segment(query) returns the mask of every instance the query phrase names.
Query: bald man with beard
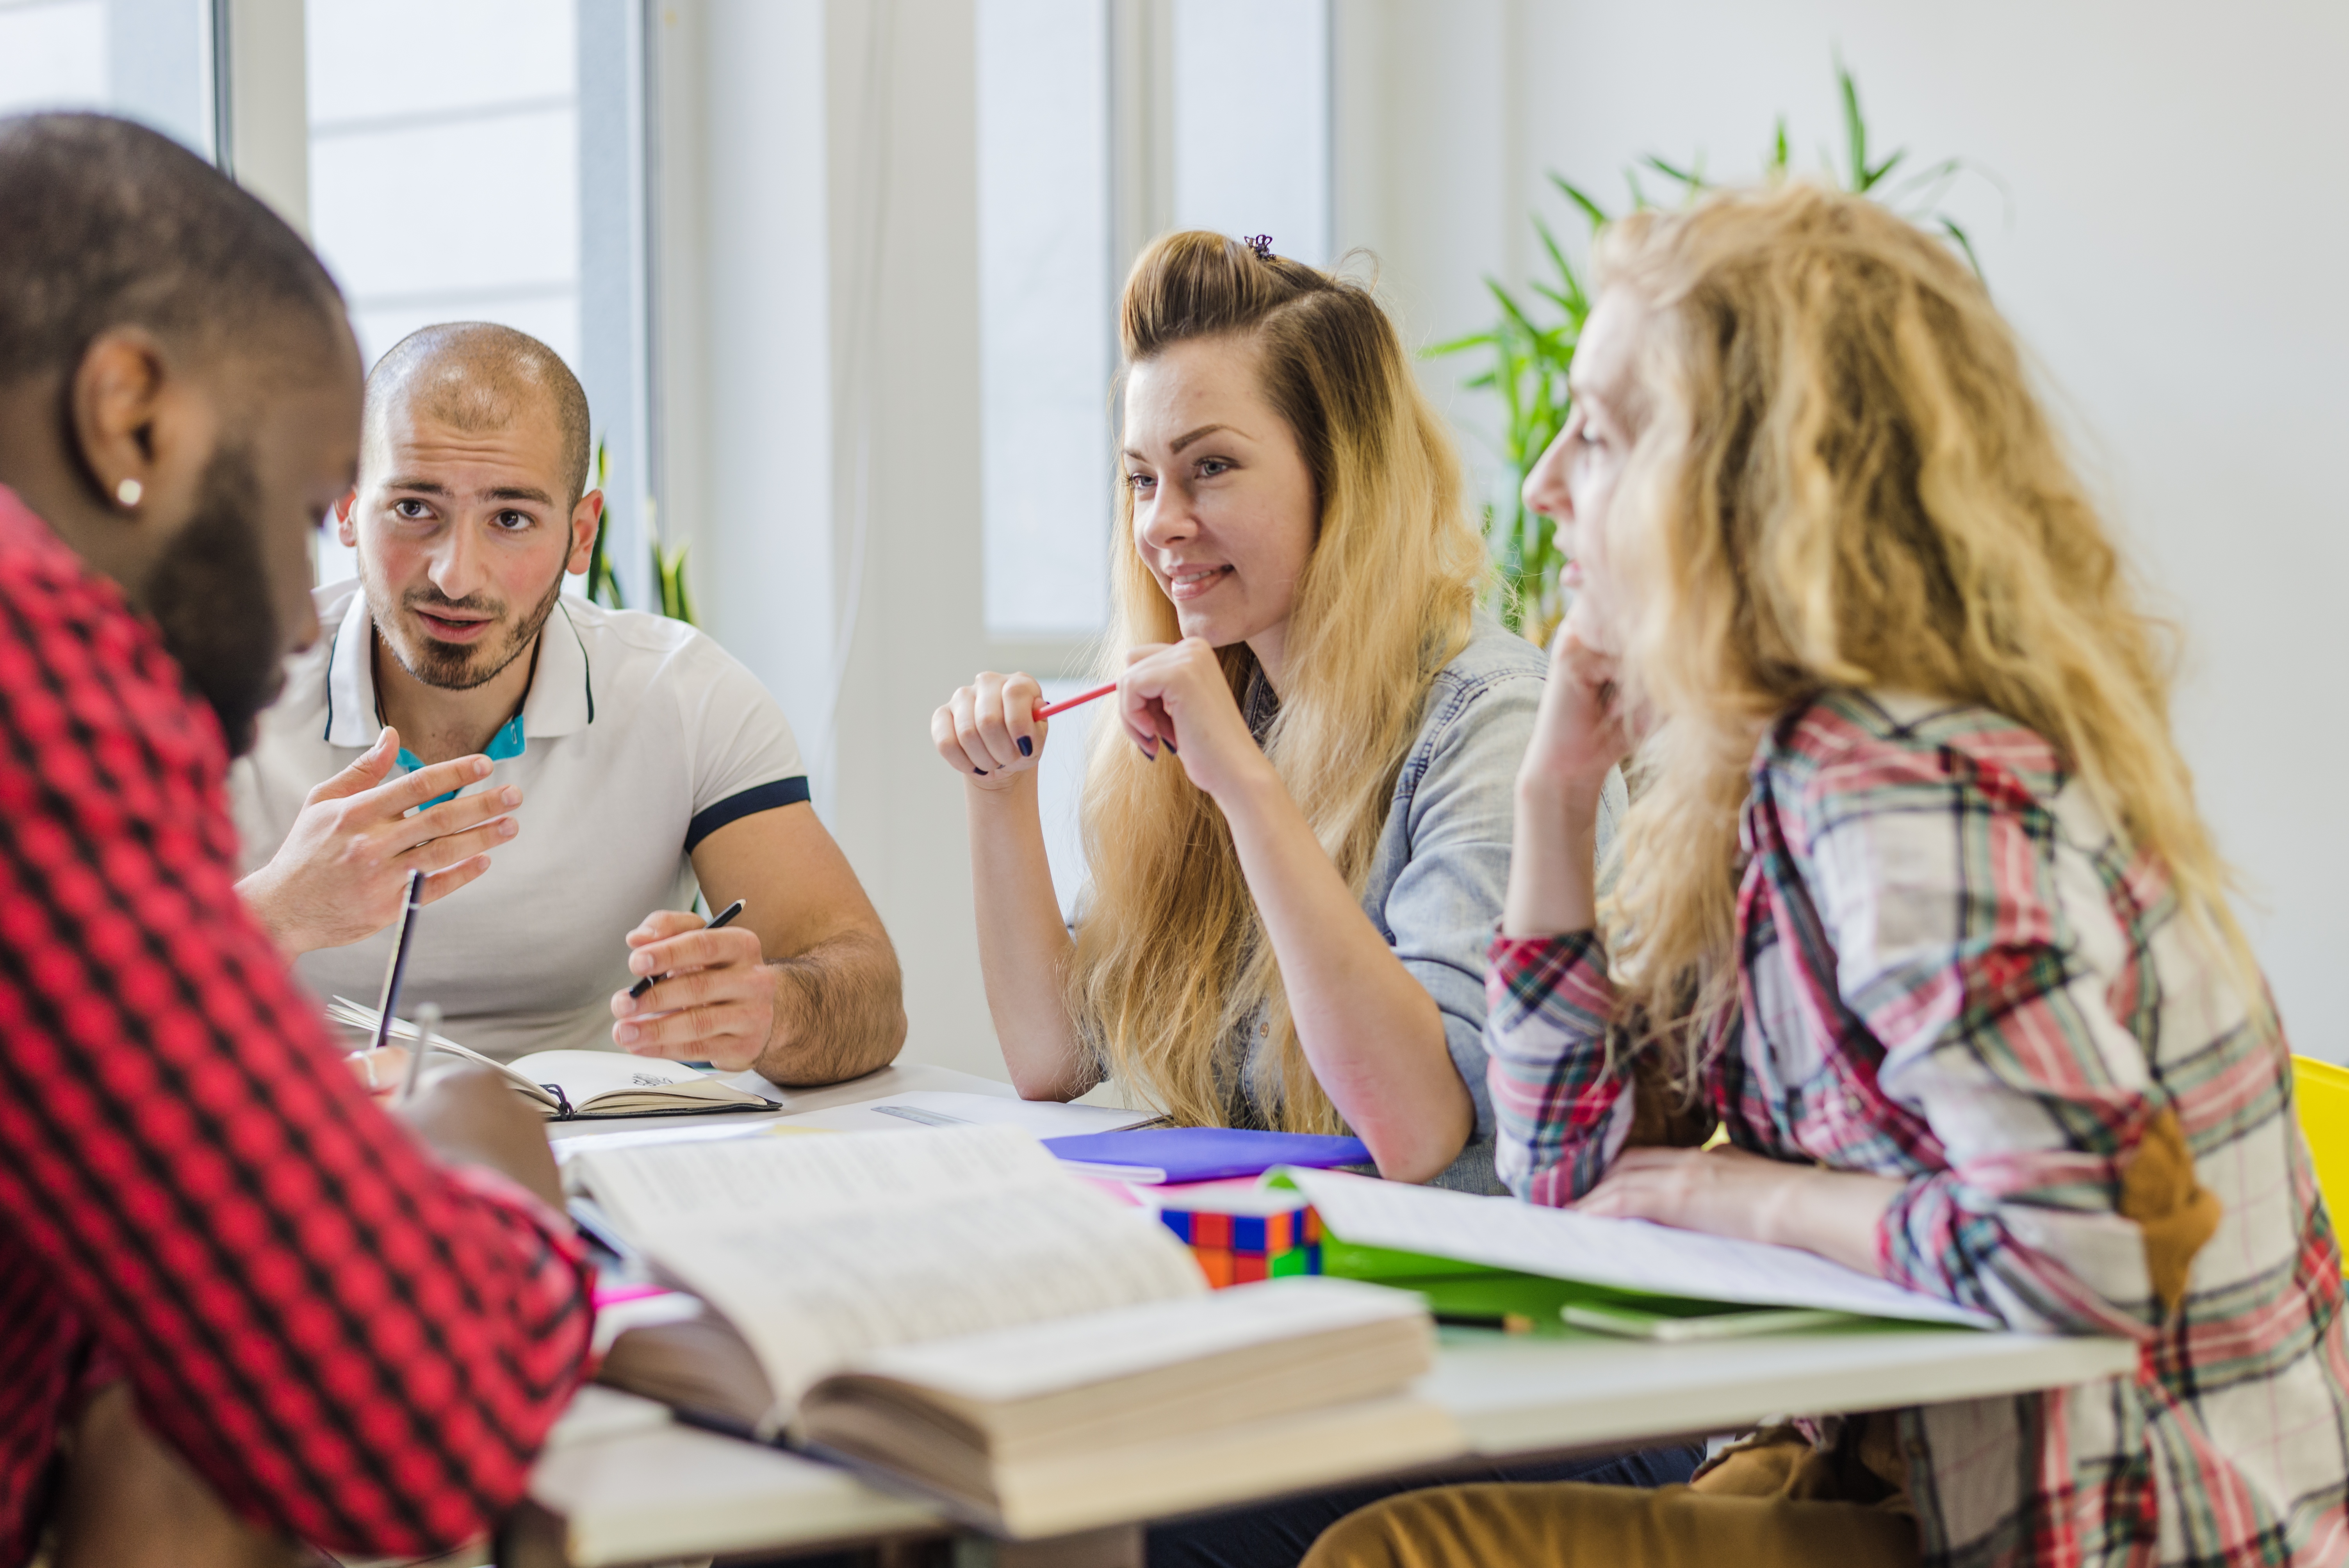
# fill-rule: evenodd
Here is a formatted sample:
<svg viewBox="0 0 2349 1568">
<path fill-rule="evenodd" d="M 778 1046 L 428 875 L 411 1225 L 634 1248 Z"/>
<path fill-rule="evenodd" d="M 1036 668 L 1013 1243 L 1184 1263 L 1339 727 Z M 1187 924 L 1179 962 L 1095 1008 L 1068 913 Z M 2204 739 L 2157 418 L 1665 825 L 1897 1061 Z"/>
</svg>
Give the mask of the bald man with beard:
<svg viewBox="0 0 2349 1568">
<path fill-rule="evenodd" d="M 408 873 L 427 874 L 402 995 L 441 1006 L 450 1037 L 503 1060 L 536 1049 L 598 1047 L 754 1070 L 782 1086 L 832 1084 L 893 1060 L 905 1032 L 897 961 L 875 911 L 810 803 L 806 774 L 784 715 L 757 679 L 698 630 L 657 615 L 601 607 L 561 592 L 564 576 L 586 572 L 605 500 L 586 488 L 590 412 L 575 377 L 546 346 L 512 328 L 472 322 L 428 327 L 392 347 L 367 379 L 357 485 L 336 504 L 332 526 L 358 556 L 359 578 L 316 590 L 320 642 L 287 663 L 285 691 L 231 780 L 247 871 L 239 891 L 315 992 L 374 1002 Z M 719 931 L 690 912 L 697 890 L 712 911 L 741 898 L 742 917 Z M 636 998 L 635 981 L 665 976 Z"/>
</svg>

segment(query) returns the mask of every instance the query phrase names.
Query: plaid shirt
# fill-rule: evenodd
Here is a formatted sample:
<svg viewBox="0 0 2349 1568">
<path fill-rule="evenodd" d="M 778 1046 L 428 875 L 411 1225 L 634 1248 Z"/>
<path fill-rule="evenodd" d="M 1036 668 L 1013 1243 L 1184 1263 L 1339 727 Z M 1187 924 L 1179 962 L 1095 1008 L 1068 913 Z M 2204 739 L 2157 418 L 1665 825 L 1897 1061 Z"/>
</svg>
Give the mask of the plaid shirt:
<svg viewBox="0 0 2349 1568">
<path fill-rule="evenodd" d="M 2018 1330 L 2128 1336 L 2143 1347 L 2137 1374 L 2110 1382 L 1898 1413 L 1927 1563 L 2319 1564 L 2349 1560 L 2349 1345 L 2344 1345 L 2342 1262 L 2292 1112 L 2283 1042 L 2226 987 L 2158 862 L 2127 851 L 2042 738 L 1991 713 L 1846 691 L 1788 717 L 1759 747 L 1742 823 L 1738 1005 L 1711 1041 L 1702 1106 L 1750 1151 L 1904 1180 L 1878 1235 L 1879 1268 L 1894 1283 L 1994 1314 Z M 1588 1191 L 1623 1145 L 1633 1117 L 1632 1069 L 1603 1050 L 1615 1003 L 1597 936 L 1496 941 L 1489 971 L 1491 1077 L 1503 1178 L 1530 1201 L 1562 1205 Z M 2128 1164 L 2165 1111 L 2174 1111 L 2200 1184 L 2224 1206 L 2215 1234 L 2193 1255 L 2181 1304 L 2167 1311 L 2148 1277 L 2147 1233 L 2118 1212 Z"/>
<path fill-rule="evenodd" d="M 79 1393 L 127 1376 L 143 1418 L 241 1514 L 336 1550 L 412 1554 L 474 1538 L 522 1493 L 533 1454 L 580 1374 L 590 1330 L 586 1265 L 570 1229 L 518 1188 L 484 1171 L 444 1170 L 361 1091 L 233 886 L 235 848 L 222 783 L 227 760 L 219 726 L 149 628 L 10 492 L 0 488 L 0 1563 L 27 1560 L 49 1500 L 57 1437 Z"/>
</svg>

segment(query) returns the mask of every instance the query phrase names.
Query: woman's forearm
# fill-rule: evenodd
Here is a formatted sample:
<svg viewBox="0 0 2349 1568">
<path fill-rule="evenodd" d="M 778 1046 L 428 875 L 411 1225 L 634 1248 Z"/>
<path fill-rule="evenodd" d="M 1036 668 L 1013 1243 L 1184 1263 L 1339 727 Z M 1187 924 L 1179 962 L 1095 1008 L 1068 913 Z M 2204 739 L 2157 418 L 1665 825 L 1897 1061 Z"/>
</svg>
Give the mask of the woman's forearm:
<svg viewBox="0 0 2349 1568">
<path fill-rule="evenodd" d="M 1885 1212 L 1900 1193 L 1904 1183 L 1889 1177 L 1816 1168 L 1798 1168 L 1794 1179 L 1757 1201 L 1751 1238 L 1805 1249 L 1865 1274 L 1881 1276 L 1878 1239 Z"/>
<path fill-rule="evenodd" d="M 1588 930 L 1595 924 L 1597 825 L 1604 780 L 1596 786 L 1565 785 L 1544 777 L 1521 778 L 1517 783 L 1511 861 L 1502 922 L 1503 934 L 1514 937 L 1547 936 Z"/>
<path fill-rule="evenodd" d="M 1218 800 L 1232 828 L 1242 870 L 1266 924 L 1305 1055 L 1336 1109 L 1370 1149 L 1383 1176 L 1421 1181 L 1435 1176 L 1457 1156 L 1474 1129 L 1474 1106 L 1449 1055 L 1441 1011 L 1428 993 L 1405 969 L 1368 919 L 1283 785 L 1269 771 Z"/>
<path fill-rule="evenodd" d="M 966 786 L 979 951 L 990 1014 L 1012 1082 L 1025 1099 L 1071 1099 L 1088 1090 L 1095 1081 L 1068 1009 L 1061 985 L 1072 947 L 1054 889 L 1040 824 L 1035 774 L 1030 771 L 999 790 Z"/>
</svg>

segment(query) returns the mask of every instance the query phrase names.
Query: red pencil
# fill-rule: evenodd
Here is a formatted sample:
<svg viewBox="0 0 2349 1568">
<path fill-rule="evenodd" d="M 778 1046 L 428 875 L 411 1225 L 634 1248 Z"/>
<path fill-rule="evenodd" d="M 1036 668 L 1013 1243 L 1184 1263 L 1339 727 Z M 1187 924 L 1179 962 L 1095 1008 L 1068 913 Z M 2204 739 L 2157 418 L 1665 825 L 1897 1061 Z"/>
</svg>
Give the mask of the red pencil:
<svg viewBox="0 0 2349 1568">
<path fill-rule="evenodd" d="M 1119 682 L 1113 681 L 1056 703 L 1038 706 L 1034 710 L 1032 717 L 1040 720 L 1108 695 L 1117 690 Z"/>
</svg>

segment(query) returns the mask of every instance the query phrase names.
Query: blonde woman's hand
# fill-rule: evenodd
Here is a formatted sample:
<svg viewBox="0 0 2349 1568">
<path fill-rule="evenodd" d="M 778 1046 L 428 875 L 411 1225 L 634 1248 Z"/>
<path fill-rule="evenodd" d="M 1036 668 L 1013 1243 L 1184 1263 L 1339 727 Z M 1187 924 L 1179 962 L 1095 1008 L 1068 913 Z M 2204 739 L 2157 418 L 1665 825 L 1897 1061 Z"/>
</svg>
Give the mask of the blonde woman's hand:
<svg viewBox="0 0 2349 1568">
<path fill-rule="evenodd" d="M 1031 770 L 1041 758 L 1050 725 L 1032 717 L 1042 697 L 1040 683 L 1024 673 L 1007 676 L 983 671 L 933 714 L 932 737 L 940 757 L 977 789 L 998 790 L 1010 788 L 1019 774 Z"/>
<path fill-rule="evenodd" d="M 1177 758 L 1193 782 L 1219 799 L 1246 784 L 1272 779 L 1271 769 L 1241 714 L 1216 651 L 1201 638 L 1187 638 L 1175 644 L 1145 645 L 1130 650 L 1117 696 L 1121 719 L 1129 737 L 1144 754 L 1156 761 L 1162 749 Z"/>
<path fill-rule="evenodd" d="M 1597 795 L 1609 773 L 1630 750 L 1617 686 L 1617 659 L 1586 645 L 1568 622 L 1554 637 L 1549 672 L 1534 733 L 1519 771 L 1519 787 Z"/>
</svg>

